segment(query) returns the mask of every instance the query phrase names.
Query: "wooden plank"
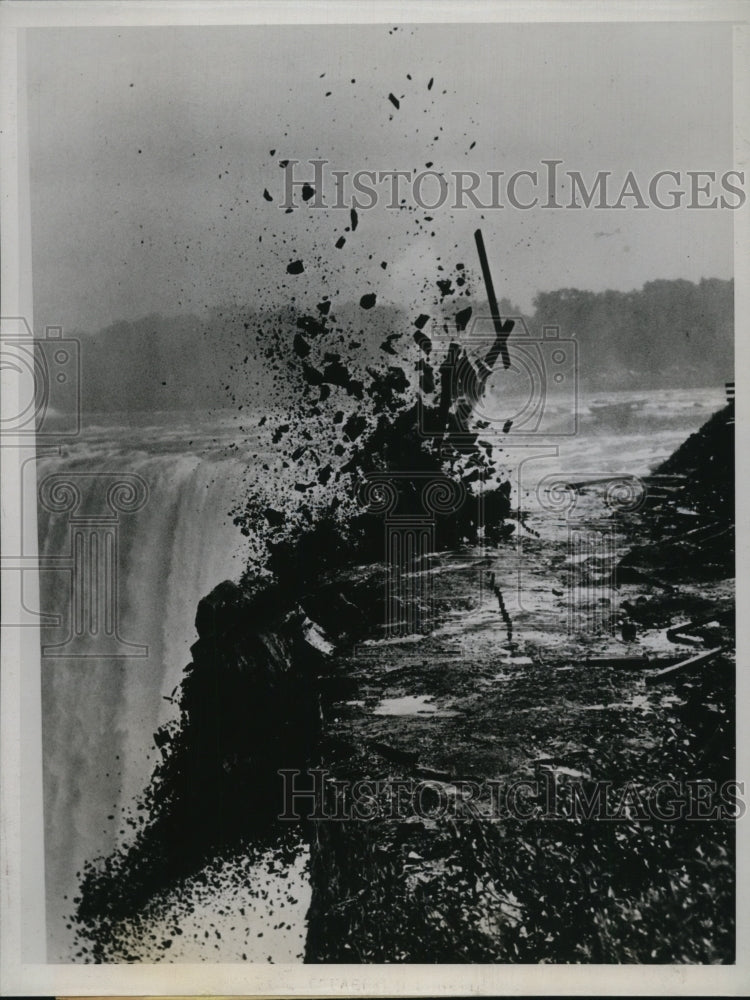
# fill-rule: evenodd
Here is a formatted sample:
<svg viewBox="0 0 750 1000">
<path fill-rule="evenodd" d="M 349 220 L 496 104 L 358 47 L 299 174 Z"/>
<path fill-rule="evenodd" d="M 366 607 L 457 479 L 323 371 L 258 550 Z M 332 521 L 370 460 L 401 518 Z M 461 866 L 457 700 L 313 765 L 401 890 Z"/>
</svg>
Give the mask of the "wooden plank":
<svg viewBox="0 0 750 1000">
<path fill-rule="evenodd" d="M 670 656 L 654 658 L 643 655 L 625 656 L 611 655 L 609 656 L 587 657 L 585 661 L 586 666 L 601 667 L 611 666 L 618 668 L 639 669 L 660 664 L 673 664 L 680 661 L 681 657 L 677 656 Z"/>
<path fill-rule="evenodd" d="M 477 229 L 474 235 L 482 272 L 494 329 L 496 334 L 496 341 L 485 360 L 485 364 L 491 369 L 493 368 L 498 356 L 502 357 L 504 369 L 510 368 L 511 363 L 507 345 L 507 339 L 514 326 L 513 321 L 502 322 L 495 293 L 489 264 L 481 230 Z"/>
<path fill-rule="evenodd" d="M 694 642 L 701 641 L 700 637 L 695 635 L 698 630 L 715 623 L 720 627 L 731 627 L 733 623 L 733 612 L 719 611 L 681 623 L 667 629 L 665 634 L 668 640 L 675 643 L 686 641 Z"/>
<path fill-rule="evenodd" d="M 718 654 L 722 652 L 723 647 L 717 647 L 712 649 L 671 666 L 664 669 L 652 672 L 645 677 L 645 683 L 648 685 L 653 685 L 669 679 L 679 674 L 698 666 L 704 665 L 714 659 Z"/>
<path fill-rule="evenodd" d="M 673 475 L 643 476 L 639 477 L 633 476 L 619 476 L 613 475 L 566 483 L 566 487 L 577 490 L 600 485 L 621 482 L 625 483 L 641 481 L 648 486 L 652 484 L 662 490 L 673 492 L 678 492 L 686 477 L 682 475 Z M 677 485 L 670 485 L 673 481 Z"/>
<path fill-rule="evenodd" d="M 613 483 L 628 483 L 634 481 L 634 477 L 630 476 L 619 476 L 614 475 L 610 476 L 574 482 L 565 482 L 566 488 L 577 490 L 598 485 L 603 485 Z"/>
</svg>

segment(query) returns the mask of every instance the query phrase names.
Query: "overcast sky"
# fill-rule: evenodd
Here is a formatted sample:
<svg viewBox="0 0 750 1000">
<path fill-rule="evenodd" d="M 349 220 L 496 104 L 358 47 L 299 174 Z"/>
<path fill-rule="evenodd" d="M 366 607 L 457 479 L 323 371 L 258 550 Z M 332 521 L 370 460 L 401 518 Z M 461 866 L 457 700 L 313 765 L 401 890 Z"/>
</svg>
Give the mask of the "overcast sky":
<svg viewBox="0 0 750 1000">
<path fill-rule="evenodd" d="M 356 233 L 345 233 L 349 213 L 280 210 L 284 176 L 278 160 L 324 157 L 333 169 L 417 169 L 534 170 L 546 158 L 589 176 L 606 169 L 623 179 L 629 169 L 646 182 L 656 170 L 729 170 L 732 166 L 731 27 L 704 23 L 688 25 L 508 25 L 244 27 L 49 29 L 30 31 L 28 46 L 29 112 L 36 324 L 92 330 L 122 318 L 201 311 L 227 301 L 265 306 L 295 298 L 303 304 L 320 300 L 321 292 L 352 298 L 376 290 L 379 300 L 411 304 L 424 281 L 435 281 L 437 264 L 473 263 L 473 230 L 481 224 L 490 253 L 498 292 L 528 310 L 535 292 L 563 287 L 631 289 L 655 278 L 732 277 L 732 212 L 711 210 L 494 210 L 480 220 L 478 210 L 421 212 L 378 209 L 361 213 Z M 300 258 L 306 271 L 296 278 L 285 273 L 288 261 Z"/>
</svg>

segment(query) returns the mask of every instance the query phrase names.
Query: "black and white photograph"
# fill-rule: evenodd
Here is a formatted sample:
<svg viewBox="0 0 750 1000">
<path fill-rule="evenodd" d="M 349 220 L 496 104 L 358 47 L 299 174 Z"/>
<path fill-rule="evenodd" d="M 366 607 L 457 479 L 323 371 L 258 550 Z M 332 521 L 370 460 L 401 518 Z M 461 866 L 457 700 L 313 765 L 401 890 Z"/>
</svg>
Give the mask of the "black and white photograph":
<svg viewBox="0 0 750 1000">
<path fill-rule="evenodd" d="M 5 4 L 1 7 L 3 53 L 2 551 L 3 995 L 39 992 L 411 993 L 595 991 L 743 992 L 744 862 L 748 805 L 736 591 L 744 486 L 735 458 L 735 405 L 742 414 L 742 339 L 747 337 L 748 130 L 739 81 L 747 80 L 749 4 L 657 5 L 485 4 L 478 5 L 239 4 Z"/>
</svg>

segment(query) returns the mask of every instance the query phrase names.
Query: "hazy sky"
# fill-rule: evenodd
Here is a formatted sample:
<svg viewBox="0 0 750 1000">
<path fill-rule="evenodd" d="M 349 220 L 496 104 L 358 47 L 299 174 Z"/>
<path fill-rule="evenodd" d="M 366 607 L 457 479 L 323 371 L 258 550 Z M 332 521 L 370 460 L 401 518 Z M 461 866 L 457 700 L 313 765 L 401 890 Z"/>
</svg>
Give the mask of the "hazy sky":
<svg viewBox="0 0 750 1000">
<path fill-rule="evenodd" d="M 656 278 L 732 276 L 732 212 L 709 210 L 535 210 L 453 211 L 446 207 L 431 213 L 391 210 L 362 211 L 356 233 L 344 233 L 348 212 L 280 211 L 284 175 L 278 160 L 324 157 L 333 169 L 419 169 L 532 170 L 551 157 L 591 178 L 600 169 L 647 179 L 657 170 L 729 170 L 732 166 L 731 28 L 706 23 L 687 25 L 508 25 L 245 27 L 44 29 L 30 32 L 28 44 L 29 112 L 36 324 L 88 329 L 149 314 L 195 312 L 229 301 L 261 305 L 289 300 L 317 302 L 323 291 L 350 299 L 373 289 L 381 301 L 412 303 L 423 281 L 437 278 L 437 263 L 474 262 L 472 231 L 481 224 L 491 257 L 498 292 L 528 310 L 535 292 L 562 287 L 630 289 Z M 286 264 L 301 257 L 305 274 L 287 276 Z M 333 245 L 341 234 L 348 240 L 340 251 Z"/>
</svg>

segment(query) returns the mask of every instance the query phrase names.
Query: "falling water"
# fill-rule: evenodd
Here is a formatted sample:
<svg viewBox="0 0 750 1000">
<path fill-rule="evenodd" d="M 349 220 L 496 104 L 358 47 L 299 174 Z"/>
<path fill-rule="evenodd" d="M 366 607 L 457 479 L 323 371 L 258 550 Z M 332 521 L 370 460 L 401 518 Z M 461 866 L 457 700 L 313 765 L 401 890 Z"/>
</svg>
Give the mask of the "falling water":
<svg viewBox="0 0 750 1000">
<path fill-rule="evenodd" d="M 247 545 L 228 515 L 239 495 L 249 462 L 230 441 L 238 432 L 230 423 L 195 433 L 195 417 L 175 431 L 175 414 L 162 427 L 152 414 L 148 426 L 93 427 L 63 454 L 40 458 L 38 467 L 40 583 L 42 611 L 62 616 L 60 626 L 42 628 L 42 673 L 46 875 L 48 904 L 49 960 L 71 960 L 72 932 L 67 925 L 83 863 L 110 852 L 133 836 L 132 817 L 135 800 L 148 781 L 157 753 L 153 740 L 154 730 L 177 715 L 176 703 L 170 700 L 190 659 L 190 644 L 195 641 L 194 617 L 198 601 L 223 579 L 239 577 L 247 558 Z M 121 651 L 132 655 L 111 657 L 103 630 L 104 596 L 99 595 L 100 615 L 91 629 L 87 607 L 82 636 L 56 656 L 74 625 L 74 547 L 71 541 L 75 531 L 97 535 L 108 532 L 116 537 L 116 609 Z M 118 481 L 137 485 L 145 502 L 135 511 L 112 510 L 108 487 Z M 81 495 L 73 509 L 57 510 L 45 495 L 45 483 L 50 487 L 73 483 Z M 98 584 L 87 576 L 83 585 L 88 597 Z"/>
</svg>

